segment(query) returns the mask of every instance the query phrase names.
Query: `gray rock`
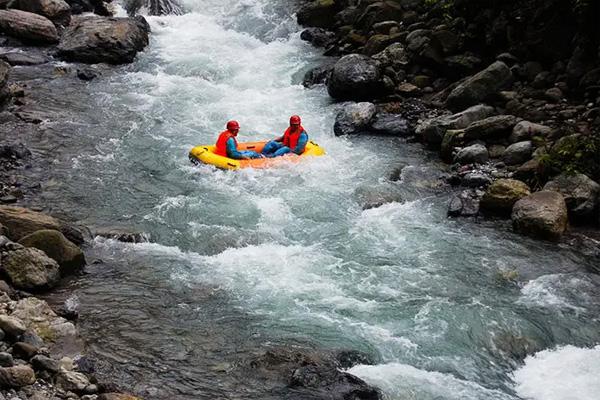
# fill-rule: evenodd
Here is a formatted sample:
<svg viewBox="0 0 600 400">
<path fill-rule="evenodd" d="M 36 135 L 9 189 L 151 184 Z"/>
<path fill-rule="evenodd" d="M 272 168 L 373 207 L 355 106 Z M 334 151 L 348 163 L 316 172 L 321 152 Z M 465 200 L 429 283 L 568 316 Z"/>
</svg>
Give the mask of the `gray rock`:
<svg viewBox="0 0 600 400">
<path fill-rule="evenodd" d="M 57 56 L 68 61 L 76 61 L 86 63 L 105 63 L 114 64 L 131 63 L 138 52 L 144 49 L 148 43 L 149 26 L 143 17 L 139 16 L 135 18 L 110 18 L 90 17 L 74 19 L 73 23 L 68 27 L 62 36 L 58 48 Z"/>
<path fill-rule="evenodd" d="M 31 363 L 36 370 L 42 370 L 47 371 L 53 373 L 57 373 L 60 369 L 60 365 L 59 361 L 53 359 L 43 355 L 36 355 L 31 359 Z"/>
<path fill-rule="evenodd" d="M 480 144 L 474 144 L 460 150 L 455 157 L 453 161 L 463 165 L 473 163 L 477 163 L 481 164 L 487 162 L 489 159 L 489 154 L 486 147 Z"/>
<path fill-rule="evenodd" d="M 61 276 L 66 276 L 80 270 L 84 267 L 86 262 L 83 252 L 74 244 L 70 241 L 59 231 L 47 229 L 48 230 L 39 230 L 20 239 L 19 243 L 27 247 L 31 247 L 39 249 L 43 251 L 51 258 L 59 264 Z"/>
<path fill-rule="evenodd" d="M 425 121 L 418 126 L 416 130 L 416 134 L 421 137 L 431 148 L 439 148 L 447 131 L 461 129 L 465 128 L 474 122 L 487 118 L 494 113 L 494 108 L 483 105 L 477 105 L 467 109 L 462 112 L 448 116 L 439 117 Z"/>
<path fill-rule="evenodd" d="M 13 4 L 13 8 L 15 8 L 44 16 L 56 24 L 65 26 L 69 25 L 71 18 L 71 7 L 63 0 L 16 0 Z"/>
<path fill-rule="evenodd" d="M 447 215 L 450 217 L 472 217 L 478 215 L 479 211 L 479 201 L 476 195 L 474 195 L 470 190 L 466 190 L 457 195 L 453 196 L 449 203 Z"/>
<path fill-rule="evenodd" d="M 6 352 L 0 352 L 0 366 L 3 367 L 10 367 L 14 366 L 14 362 L 13 358 L 11 354 Z"/>
<path fill-rule="evenodd" d="M 66 391 L 71 391 L 76 393 L 80 393 L 84 391 L 86 387 L 90 384 L 89 379 L 83 374 L 78 372 L 70 371 L 60 371 L 56 378 L 56 385 L 60 387 Z"/>
<path fill-rule="evenodd" d="M 0 32 L 23 40 L 41 44 L 58 43 L 58 34 L 55 26 L 50 20 L 40 15 L 20 10 L 0 10 Z"/>
<path fill-rule="evenodd" d="M 544 186 L 543 190 L 550 191 L 555 191 L 561 193 L 564 197 L 569 214 L 575 222 L 593 224 L 597 209 L 600 205 L 600 185 L 592 180 L 584 174 L 576 174 L 574 175 L 561 175 L 555 178 Z"/>
<path fill-rule="evenodd" d="M 487 141 L 491 139 L 497 139 L 507 137 L 519 121 L 517 117 L 510 115 L 499 115 L 490 117 L 474 122 L 467 127 L 464 134 L 465 140 L 482 140 Z"/>
<path fill-rule="evenodd" d="M 531 141 L 524 141 L 512 144 L 506 148 L 503 157 L 503 162 L 507 165 L 517 165 L 522 164 L 530 159 L 533 151 L 533 145 Z"/>
<path fill-rule="evenodd" d="M 82 244 L 84 240 L 81 232 L 76 228 L 48 215 L 20 207 L 12 206 L 0 206 L 0 223 L 7 227 L 10 233 L 10 238 L 17 241 L 25 236 L 42 229 L 51 229 L 60 231 L 67 239 L 76 244 Z M 0 154 L 2 148 L 0 145 Z"/>
<path fill-rule="evenodd" d="M 492 159 L 496 159 L 502 157 L 506 148 L 505 146 L 501 145 L 494 144 L 494 145 L 489 146 L 488 150 L 490 158 Z"/>
<path fill-rule="evenodd" d="M 407 137 L 413 135 L 408 121 L 403 116 L 398 114 L 377 113 L 372 120 L 370 130 L 371 131 L 377 134 L 398 136 L 403 137 Z"/>
<path fill-rule="evenodd" d="M 556 103 L 560 102 L 563 98 L 564 96 L 562 92 L 559 88 L 555 87 L 549 89 L 545 91 L 545 95 L 547 99 L 551 101 Z"/>
<path fill-rule="evenodd" d="M 335 33 L 321 28 L 308 28 L 303 31 L 300 36 L 302 40 L 307 41 L 317 47 L 324 47 L 328 46 L 331 42 L 335 40 Z"/>
<path fill-rule="evenodd" d="M 551 240 L 559 240 L 567 227 L 568 221 L 568 217 L 566 205 L 563 196 L 557 192 L 549 191 L 540 191 L 523 198 L 516 202 L 513 208 L 511 219 L 512 220 L 514 231 L 537 238 Z"/>
<path fill-rule="evenodd" d="M 34 346 L 30 344 L 23 342 L 17 342 L 13 344 L 12 353 L 15 357 L 25 360 L 29 360 L 30 358 L 34 356 L 38 353 L 38 349 Z"/>
<path fill-rule="evenodd" d="M 10 52 L 6 53 L 0 54 L 0 59 L 4 61 L 13 66 L 18 65 L 35 65 L 47 63 L 48 61 L 45 57 L 18 52 Z"/>
<path fill-rule="evenodd" d="M 6 333 L 10 335 L 15 338 L 22 334 L 26 331 L 26 327 L 24 323 L 20 319 L 13 316 L 0 315 L 0 328 Z"/>
<path fill-rule="evenodd" d="M 379 185 L 366 185 L 357 187 L 354 193 L 354 195 L 363 210 L 365 210 L 379 207 L 385 204 L 396 202 L 402 202 L 403 200 L 397 186 L 386 184 Z"/>
<path fill-rule="evenodd" d="M 3 253 L 1 259 L 4 270 L 10 278 L 14 286 L 21 289 L 30 290 L 37 290 L 50 288 L 56 284 L 60 278 L 59 265 L 42 251 L 34 248 L 25 248 Z"/>
<path fill-rule="evenodd" d="M 471 172 L 466 174 L 462 177 L 461 184 L 463 186 L 469 187 L 471 188 L 486 187 L 492 183 L 491 178 L 483 173 L 479 172 Z"/>
<path fill-rule="evenodd" d="M 5 388 L 19 388 L 25 386 L 32 385 L 36 379 L 34 371 L 29 366 L 25 365 L 17 365 L 19 366 L 7 367 L 0 367 L 0 387 Z"/>
<path fill-rule="evenodd" d="M 335 2 L 327 1 L 315 1 L 303 5 L 297 13 L 297 20 L 300 25 L 304 26 L 326 28 L 333 26 L 335 14 L 339 11 Z"/>
<path fill-rule="evenodd" d="M 456 87 L 450 94 L 447 99 L 446 104 L 449 109 L 453 111 L 459 111 L 471 106 L 482 102 L 498 92 L 509 84 L 512 80 L 512 73 L 508 66 L 501 61 L 497 61 L 484 70 L 473 76 L 467 79 Z"/>
<path fill-rule="evenodd" d="M 333 69 L 333 64 L 325 64 L 313 68 L 306 72 L 303 79 L 303 86 L 309 88 L 314 86 L 318 84 L 326 84 L 330 76 Z"/>
<path fill-rule="evenodd" d="M 521 121 L 515 125 L 509 138 L 509 142 L 514 143 L 529 140 L 535 136 L 546 136 L 553 132 L 551 128 L 543 125 L 534 123 L 527 121 Z"/>
<path fill-rule="evenodd" d="M 382 75 L 379 66 L 376 61 L 366 56 L 357 54 L 350 54 L 339 59 L 334 67 L 330 78 L 327 84 L 329 95 L 334 98 L 340 100 L 361 100 L 371 98 L 381 94 L 382 84 Z"/>
<path fill-rule="evenodd" d="M 512 179 L 498 179 L 489 186 L 481 201 L 481 209 L 487 213 L 489 213 L 504 216 L 509 216 L 515 203 L 522 198 L 530 195 L 530 188 L 523 182 Z"/>
<path fill-rule="evenodd" d="M 360 103 L 352 103 L 347 105 L 337 114 L 334 126 L 334 132 L 336 136 L 366 132 L 372 119 L 376 112 L 376 108 L 374 104 L 366 102 L 362 102 Z"/>
<path fill-rule="evenodd" d="M 400 68 L 406 66 L 409 62 L 405 47 L 399 43 L 393 43 L 387 47 L 379 53 L 375 54 L 372 58 L 376 60 L 386 67 L 389 66 Z"/>
</svg>

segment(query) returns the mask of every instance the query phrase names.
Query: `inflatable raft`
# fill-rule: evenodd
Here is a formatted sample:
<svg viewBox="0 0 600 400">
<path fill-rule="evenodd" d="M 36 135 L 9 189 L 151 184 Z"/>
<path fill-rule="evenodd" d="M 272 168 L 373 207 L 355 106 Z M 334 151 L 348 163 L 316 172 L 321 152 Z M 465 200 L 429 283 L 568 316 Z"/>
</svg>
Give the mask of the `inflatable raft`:
<svg viewBox="0 0 600 400">
<path fill-rule="evenodd" d="M 238 160 L 215 154 L 215 145 L 201 145 L 190 149 L 189 158 L 192 163 L 197 164 L 202 163 L 212 165 L 218 168 L 236 170 L 242 168 L 267 168 L 283 161 L 288 162 L 298 162 L 310 156 L 320 156 L 325 154 L 324 149 L 314 142 L 309 141 L 306 146 L 305 151 L 301 155 L 291 154 L 273 158 L 264 158 L 245 160 Z M 238 143 L 238 150 L 251 150 L 260 153 L 267 141 L 253 142 Z"/>
</svg>

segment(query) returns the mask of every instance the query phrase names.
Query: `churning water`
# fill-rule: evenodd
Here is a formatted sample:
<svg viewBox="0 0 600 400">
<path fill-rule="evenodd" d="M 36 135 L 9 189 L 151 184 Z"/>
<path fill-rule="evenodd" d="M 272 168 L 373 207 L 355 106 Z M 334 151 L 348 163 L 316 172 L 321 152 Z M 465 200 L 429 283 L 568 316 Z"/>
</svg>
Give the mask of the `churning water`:
<svg viewBox="0 0 600 400">
<path fill-rule="evenodd" d="M 417 145 L 390 138 L 334 138 L 331 127 L 337 109 L 321 86 L 307 91 L 300 83 L 303 73 L 323 58 L 300 38 L 289 0 L 187 0 L 185 16 L 148 17 L 152 30 L 150 47 L 130 66 L 90 82 L 78 105 L 81 121 L 62 121 L 77 138 L 77 149 L 57 158 L 43 201 L 76 216 L 89 227 L 121 226 L 151 234 L 152 243 L 128 244 L 97 238 L 88 252 L 89 274 L 76 284 L 83 308 L 82 328 L 90 338 L 90 349 L 133 390 L 155 399 L 265 398 L 258 389 L 226 375 L 236 362 L 264 343 L 307 343 L 327 349 L 357 349 L 371 354 L 377 364 L 355 367 L 350 371 L 382 389 L 387 399 L 592 399 L 598 376 L 600 329 L 600 278 L 585 271 L 593 262 L 569 250 L 519 237 L 488 224 L 448 220 L 445 215 L 447 195 L 439 182 L 443 167 Z M 271 169 L 228 172 L 190 165 L 186 153 L 195 145 L 213 142 L 229 118 L 241 121 L 240 140 L 268 139 L 282 133 L 291 114 L 299 114 L 310 137 L 328 150 L 325 157 Z M 398 200 L 376 208 L 363 210 L 364 201 L 376 193 Z M 386 177 L 400 164 L 407 164 L 398 183 Z M 549 395 L 553 388 L 580 388 Z M 566 366 L 571 370 L 567 375 L 552 371 Z M 523 360 L 526 354 L 542 352 Z"/>
</svg>

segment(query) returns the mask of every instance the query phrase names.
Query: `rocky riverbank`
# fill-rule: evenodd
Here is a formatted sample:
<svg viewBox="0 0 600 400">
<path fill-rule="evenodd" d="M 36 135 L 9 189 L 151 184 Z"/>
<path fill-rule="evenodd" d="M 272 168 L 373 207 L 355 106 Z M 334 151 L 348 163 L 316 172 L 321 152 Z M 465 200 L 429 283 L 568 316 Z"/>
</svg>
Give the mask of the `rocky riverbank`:
<svg viewBox="0 0 600 400">
<path fill-rule="evenodd" d="M 592 16 L 600 13 L 598 2 L 564 0 L 521 2 L 496 2 L 401 0 L 372 1 L 352 0 L 316 0 L 303 3 L 297 17 L 299 23 L 310 28 L 302 32 L 302 38 L 322 48 L 331 61 L 308 72 L 303 80 L 306 87 L 324 83 L 332 98 L 345 103 L 334 124 L 335 135 L 358 134 L 394 135 L 422 142 L 452 167 L 447 181 L 460 189 L 450 202 L 448 216 L 511 218 L 514 230 L 529 236 L 556 241 L 565 240 L 564 233 L 586 230 L 592 253 L 599 256 L 598 228 L 600 224 L 600 34 Z"/>
</svg>

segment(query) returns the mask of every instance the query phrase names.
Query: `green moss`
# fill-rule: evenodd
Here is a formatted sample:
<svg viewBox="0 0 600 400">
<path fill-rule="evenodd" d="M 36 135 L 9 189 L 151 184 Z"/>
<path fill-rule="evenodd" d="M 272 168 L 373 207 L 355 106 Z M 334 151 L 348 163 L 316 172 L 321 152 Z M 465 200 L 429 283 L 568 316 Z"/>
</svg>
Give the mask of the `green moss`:
<svg viewBox="0 0 600 400">
<path fill-rule="evenodd" d="M 600 178 L 600 137 L 596 135 L 572 135 L 561 138 L 546 154 L 541 156 L 540 161 L 544 168 L 554 174 L 571 174 L 582 173 L 596 180 Z"/>
<path fill-rule="evenodd" d="M 56 335 L 53 329 L 49 326 L 44 324 L 44 325 L 40 324 L 35 326 L 35 330 L 39 337 L 45 341 L 52 342 L 54 342 L 56 338 Z"/>
</svg>

